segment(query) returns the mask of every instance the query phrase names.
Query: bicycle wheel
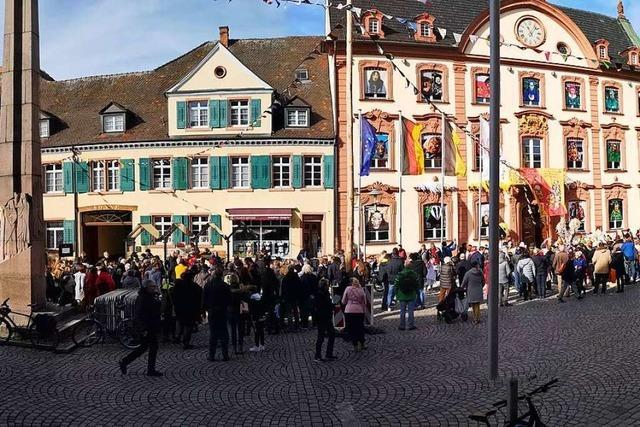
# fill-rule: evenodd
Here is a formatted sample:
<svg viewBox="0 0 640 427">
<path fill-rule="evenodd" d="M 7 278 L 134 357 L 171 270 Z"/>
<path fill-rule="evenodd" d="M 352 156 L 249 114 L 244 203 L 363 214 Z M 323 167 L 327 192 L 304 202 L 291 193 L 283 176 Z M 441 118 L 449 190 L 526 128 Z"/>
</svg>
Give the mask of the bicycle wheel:
<svg viewBox="0 0 640 427">
<path fill-rule="evenodd" d="M 122 346 L 128 349 L 137 349 L 140 345 L 139 335 L 137 332 L 132 319 L 124 319 L 118 324 L 117 329 L 117 336 Z"/>
<path fill-rule="evenodd" d="M 3 318 L 4 319 L 0 319 L 0 345 L 6 344 L 11 338 L 13 333 L 13 330 L 10 324 L 7 320 Z"/>
<path fill-rule="evenodd" d="M 39 321 L 36 318 L 29 327 L 29 336 L 33 346 L 36 348 L 53 350 L 59 345 L 60 339 L 60 334 L 56 327 L 56 322 L 52 319 L 48 319 L 45 321 Z"/>
<path fill-rule="evenodd" d="M 93 319 L 84 319 L 75 325 L 72 331 L 72 340 L 75 345 L 83 347 L 90 347 L 99 341 L 103 336 L 103 327 L 101 323 Z"/>
</svg>

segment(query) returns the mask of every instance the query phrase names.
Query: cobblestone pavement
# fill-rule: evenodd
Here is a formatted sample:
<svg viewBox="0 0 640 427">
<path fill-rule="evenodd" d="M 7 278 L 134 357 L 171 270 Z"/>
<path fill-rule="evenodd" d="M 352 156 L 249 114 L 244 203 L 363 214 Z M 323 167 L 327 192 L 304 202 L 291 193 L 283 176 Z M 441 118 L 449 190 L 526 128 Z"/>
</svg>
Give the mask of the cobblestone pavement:
<svg viewBox="0 0 640 427">
<path fill-rule="evenodd" d="M 134 362 L 127 377 L 121 375 L 115 362 L 125 353 L 118 345 L 104 345 L 60 355 L 14 347 L 0 347 L 0 382 L 3 396 L 0 401 L 0 425 L 161 425 L 211 424 L 226 425 L 469 425 L 467 415 L 489 409 L 490 404 L 504 397 L 504 382 L 492 383 L 486 379 L 486 321 L 477 327 L 468 322 L 448 325 L 438 322 L 432 309 L 417 312 L 417 331 L 397 331 L 397 313 L 383 313 L 375 321 L 386 333 L 368 336 L 368 349 L 358 354 L 340 339 L 336 342 L 338 361 L 314 364 L 312 350 L 315 334 L 311 331 L 267 337 L 267 352 L 237 356 L 227 363 L 206 361 L 206 333 L 201 330 L 195 337 L 196 350 L 184 351 L 173 345 L 161 346 L 158 368 L 166 373 L 162 379 L 145 377 L 143 361 Z M 542 415 L 549 425 L 640 425 L 640 352 L 638 304 L 640 284 L 619 295 L 589 296 L 581 301 L 571 298 L 563 305 L 552 299 L 523 303 L 500 310 L 501 377 L 518 376 L 528 389 L 557 376 L 561 384 L 538 400 Z M 527 381 L 535 373 L 539 378 Z"/>
</svg>

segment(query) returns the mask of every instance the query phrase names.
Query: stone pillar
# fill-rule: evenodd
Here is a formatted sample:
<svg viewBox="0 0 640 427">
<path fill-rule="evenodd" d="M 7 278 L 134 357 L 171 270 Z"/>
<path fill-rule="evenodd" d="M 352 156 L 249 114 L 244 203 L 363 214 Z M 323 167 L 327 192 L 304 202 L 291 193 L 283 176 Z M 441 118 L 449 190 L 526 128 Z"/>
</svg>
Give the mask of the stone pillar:
<svg viewBox="0 0 640 427">
<path fill-rule="evenodd" d="M 39 85 L 40 79 L 38 5 L 38 0 L 5 0 L 4 57 L 0 111 L 0 302 L 10 297 L 12 309 L 26 312 L 29 303 L 43 303 L 45 299 L 45 237 L 42 200 L 41 154 L 39 132 Z"/>
</svg>

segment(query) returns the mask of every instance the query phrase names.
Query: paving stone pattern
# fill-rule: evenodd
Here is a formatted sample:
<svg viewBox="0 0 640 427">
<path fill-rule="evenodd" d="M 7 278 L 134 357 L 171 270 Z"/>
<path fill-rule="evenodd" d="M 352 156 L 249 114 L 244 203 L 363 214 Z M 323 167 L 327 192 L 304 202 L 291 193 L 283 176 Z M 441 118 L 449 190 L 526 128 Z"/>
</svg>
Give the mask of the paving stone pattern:
<svg viewBox="0 0 640 427">
<path fill-rule="evenodd" d="M 571 298 L 562 306 L 552 299 L 522 303 L 500 310 L 501 381 L 494 383 L 486 379 L 486 321 L 478 326 L 460 322 L 449 325 L 436 321 L 433 308 L 417 312 L 416 331 L 397 331 L 398 313 L 382 313 L 375 322 L 386 333 L 367 336 L 368 349 L 358 354 L 343 340 L 336 341 L 337 362 L 313 363 L 314 330 L 266 337 L 267 351 L 235 357 L 229 362 L 206 362 L 206 327 L 195 335 L 196 350 L 184 351 L 172 344 L 161 346 L 158 367 L 166 375 L 162 378 L 145 377 L 143 360 L 131 364 L 129 376 L 121 376 L 116 363 L 126 352 L 113 343 L 62 355 L 13 347 L 0 347 L 1 425 L 186 425 L 190 424 L 259 426 L 342 425 L 469 425 L 467 415 L 490 409 L 490 404 L 504 397 L 506 377 L 518 376 L 527 390 L 554 377 L 560 380 L 559 386 L 536 400 L 547 425 L 567 426 L 640 425 L 640 352 L 638 304 L 640 285 L 620 294 L 590 296 L 581 301 Z M 536 373 L 536 380 L 526 380 Z"/>
</svg>

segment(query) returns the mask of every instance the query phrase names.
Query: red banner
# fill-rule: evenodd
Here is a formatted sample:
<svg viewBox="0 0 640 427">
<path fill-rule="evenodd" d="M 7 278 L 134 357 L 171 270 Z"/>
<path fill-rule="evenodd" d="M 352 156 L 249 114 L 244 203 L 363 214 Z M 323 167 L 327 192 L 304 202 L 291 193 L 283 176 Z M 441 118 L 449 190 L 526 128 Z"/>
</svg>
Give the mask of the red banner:
<svg viewBox="0 0 640 427">
<path fill-rule="evenodd" d="M 560 169 L 544 169 L 522 168 L 519 173 L 526 181 L 533 192 L 540 208 L 547 216 L 565 216 L 567 212 L 564 201 L 565 171 Z"/>
</svg>

